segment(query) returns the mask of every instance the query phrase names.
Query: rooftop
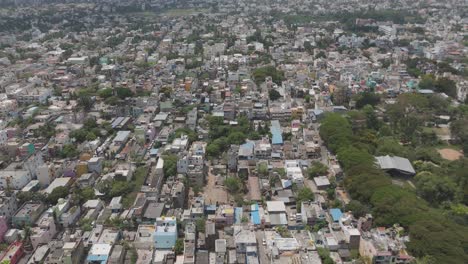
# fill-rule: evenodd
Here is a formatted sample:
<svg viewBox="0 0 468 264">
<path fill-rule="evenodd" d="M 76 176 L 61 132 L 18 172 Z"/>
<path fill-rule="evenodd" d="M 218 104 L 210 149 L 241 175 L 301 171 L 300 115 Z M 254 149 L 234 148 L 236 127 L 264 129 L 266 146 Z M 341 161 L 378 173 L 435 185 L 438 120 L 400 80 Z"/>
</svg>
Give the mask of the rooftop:
<svg viewBox="0 0 468 264">
<path fill-rule="evenodd" d="M 377 164 L 379 165 L 381 169 L 388 170 L 397 170 L 405 174 L 415 175 L 415 171 L 411 163 L 408 159 L 396 156 L 392 156 L 386 155 L 388 156 L 382 156 L 376 157 Z"/>
</svg>

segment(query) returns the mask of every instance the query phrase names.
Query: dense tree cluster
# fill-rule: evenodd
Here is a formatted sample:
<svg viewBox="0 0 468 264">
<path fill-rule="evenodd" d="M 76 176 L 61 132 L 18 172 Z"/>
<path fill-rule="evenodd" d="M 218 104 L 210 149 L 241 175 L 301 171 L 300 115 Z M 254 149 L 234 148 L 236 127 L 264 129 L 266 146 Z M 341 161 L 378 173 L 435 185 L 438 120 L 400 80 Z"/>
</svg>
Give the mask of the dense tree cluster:
<svg viewBox="0 0 468 264">
<path fill-rule="evenodd" d="M 258 85 L 264 82 L 266 78 L 267 77 L 271 77 L 273 82 L 277 84 L 277 85 L 281 85 L 282 81 L 285 79 L 283 71 L 276 69 L 276 67 L 272 66 L 266 66 L 264 67 L 258 68 L 256 69 L 252 72 L 252 76 L 255 81 Z"/>
<path fill-rule="evenodd" d="M 254 131 L 251 126 L 250 122 L 246 116 L 240 116 L 237 120 L 238 124 L 234 126 L 229 125 L 224 123 L 223 118 L 212 116 L 208 117 L 209 129 L 209 134 L 210 142 L 209 142 L 206 150 L 209 157 L 219 157 L 219 155 L 228 149 L 231 144 L 237 144 L 235 145 L 243 144 L 247 138 L 258 138 L 259 136 L 258 132 Z"/>
<path fill-rule="evenodd" d="M 379 137 L 380 131 L 376 131 L 368 127 L 360 128 L 353 128 L 351 118 L 329 113 L 323 121 L 320 128 L 320 133 L 331 151 L 335 152 L 346 174 L 344 184 L 351 196 L 355 201 L 346 207 L 359 217 L 370 210 L 374 216 L 376 225 L 391 226 L 397 222 L 409 230 L 410 240 L 407 246 L 411 253 L 419 258 L 430 255 L 439 262 L 450 263 L 461 263 L 468 257 L 465 251 L 468 240 L 468 231 L 462 220 L 456 222 L 445 214 L 441 213 L 442 207 L 436 206 L 443 202 L 465 202 L 462 193 L 466 188 L 465 180 L 468 174 L 462 171 L 468 162 L 464 160 L 454 162 L 447 166 L 442 163 L 438 166 L 422 165 L 428 163 L 424 159 L 424 154 L 419 153 L 424 146 L 403 146 L 393 137 Z M 420 166 L 416 166 L 418 171 L 422 171 L 415 178 L 416 191 L 392 184 L 391 177 L 376 167 L 373 156 L 378 154 L 382 155 L 389 154 L 402 155 L 406 153 L 415 153 L 410 158 L 419 162 Z M 428 103 L 420 98 L 411 98 L 401 97 L 399 104 L 404 103 L 405 108 L 413 108 L 413 113 L 419 107 Z M 393 134 L 403 127 L 399 124 L 390 129 L 384 125 L 380 126 Z M 405 119 L 410 113 L 403 112 L 399 114 L 399 119 Z M 390 122 L 397 122 L 396 118 L 390 118 Z M 455 183 L 464 184 L 457 188 Z M 448 215 L 454 215 L 449 208 Z"/>
</svg>

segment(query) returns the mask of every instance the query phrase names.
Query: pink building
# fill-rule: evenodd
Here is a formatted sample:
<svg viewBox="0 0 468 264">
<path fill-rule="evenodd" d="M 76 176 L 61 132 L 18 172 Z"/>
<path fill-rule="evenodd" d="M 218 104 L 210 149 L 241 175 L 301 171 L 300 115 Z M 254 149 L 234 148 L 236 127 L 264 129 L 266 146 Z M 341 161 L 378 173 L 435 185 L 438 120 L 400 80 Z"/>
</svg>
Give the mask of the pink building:
<svg viewBox="0 0 468 264">
<path fill-rule="evenodd" d="M 21 242 L 16 242 L 12 244 L 11 244 L 5 252 L 1 257 L 0 259 L 0 263 L 2 263 L 5 261 L 9 261 L 10 264 L 15 264 L 19 262 L 24 255 L 24 253 L 23 246 Z"/>
</svg>

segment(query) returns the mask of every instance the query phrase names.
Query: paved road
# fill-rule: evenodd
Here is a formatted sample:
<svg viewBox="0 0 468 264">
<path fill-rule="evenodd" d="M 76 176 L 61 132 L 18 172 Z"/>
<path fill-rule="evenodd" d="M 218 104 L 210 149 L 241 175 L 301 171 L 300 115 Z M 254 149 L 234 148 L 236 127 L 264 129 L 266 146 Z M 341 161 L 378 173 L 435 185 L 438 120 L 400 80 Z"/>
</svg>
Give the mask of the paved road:
<svg viewBox="0 0 468 264">
<path fill-rule="evenodd" d="M 256 232 L 256 236 L 258 245 L 258 249 L 259 263 L 262 264 L 267 264 L 271 263 L 270 259 L 266 253 L 266 248 L 263 244 L 262 246 L 262 242 L 265 236 L 264 237 L 264 232 L 261 230 L 257 230 Z"/>
</svg>

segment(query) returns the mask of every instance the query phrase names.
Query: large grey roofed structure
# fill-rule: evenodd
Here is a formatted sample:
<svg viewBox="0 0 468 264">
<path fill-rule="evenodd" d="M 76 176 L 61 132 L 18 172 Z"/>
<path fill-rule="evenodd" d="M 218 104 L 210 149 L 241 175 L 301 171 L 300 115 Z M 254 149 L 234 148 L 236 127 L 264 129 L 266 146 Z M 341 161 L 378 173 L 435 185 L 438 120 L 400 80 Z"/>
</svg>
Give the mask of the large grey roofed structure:
<svg viewBox="0 0 468 264">
<path fill-rule="evenodd" d="M 386 170 L 397 170 L 402 173 L 407 174 L 414 175 L 415 171 L 409 160 L 405 158 L 395 156 L 391 156 L 387 155 L 388 156 L 384 156 L 376 157 L 377 163 L 381 169 Z"/>
</svg>

